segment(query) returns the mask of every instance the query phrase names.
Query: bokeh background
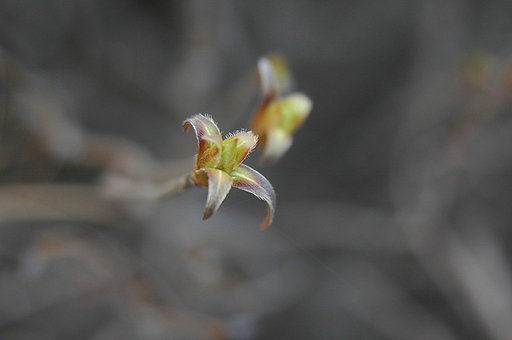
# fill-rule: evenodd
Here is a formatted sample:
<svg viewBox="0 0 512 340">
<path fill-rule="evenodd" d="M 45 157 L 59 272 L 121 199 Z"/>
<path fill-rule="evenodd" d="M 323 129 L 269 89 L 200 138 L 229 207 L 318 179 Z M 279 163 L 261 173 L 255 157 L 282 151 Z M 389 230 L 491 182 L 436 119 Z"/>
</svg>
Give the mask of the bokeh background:
<svg viewBox="0 0 512 340">
<path fill-rule="evenodd" d="M 360 1 L 102 0 L 2 0 L 0 7 L 0 339 L 353 339 L 512 339 L 512 106 L 512 2 L 504 0 Z M 207 191 L 200 188 L 160 200 L 132 200 L 127 193 L 132 186 L 158 184 L 190 171 L 197 145 L 193 133 L 183 134 L 181 121 L 196 113 L 211 113 L 224 133 L 246 126 L 261 96 L 256 68 L 258 57 L 277 52 L 289 58 L 297 90 L 308 94 L 314 102 L 313 112 L 294 139 L 293 148 L 275 165 L 258 165 L 259 152 L 252 153 L 247 162 L 269 178 L 279 196 L 274 225 L 263 231 L 256 229 L 266 213 L 265 204 L 248 194 L 234 189 L 211 220 L 200 221 Z"/>
</svg>

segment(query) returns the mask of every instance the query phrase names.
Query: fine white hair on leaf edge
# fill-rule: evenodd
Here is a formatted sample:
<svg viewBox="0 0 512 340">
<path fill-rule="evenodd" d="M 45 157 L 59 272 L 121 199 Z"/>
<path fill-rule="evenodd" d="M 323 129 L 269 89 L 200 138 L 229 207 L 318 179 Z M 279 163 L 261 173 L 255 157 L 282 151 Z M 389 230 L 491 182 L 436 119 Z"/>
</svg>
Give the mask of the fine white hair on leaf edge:
<svg viewBox="0 0 512 340">
<path fill-rule="evenodd" d="M 255 137 L 257 143 L 259 139 L 259 135 L 255 134 L 252 130 L 248 130 L 243 128 L 242 129 L 236 130 L 225 135 L 225 139 L 227 139 L 242 133 L 248 133 Z"/>
<path fill-rule="evenodd" d="M 233 132 L 228 133 L 225 135 L 225 139 L 231 138 L 232 137 L 238 134 L 243 133 L 249 133 L 257 137 L 256 133 L 255 135 L 251 130 L 244 129 L 246 128 L 241 128 L 241 129 L 233 131 Z"/>
</svg>

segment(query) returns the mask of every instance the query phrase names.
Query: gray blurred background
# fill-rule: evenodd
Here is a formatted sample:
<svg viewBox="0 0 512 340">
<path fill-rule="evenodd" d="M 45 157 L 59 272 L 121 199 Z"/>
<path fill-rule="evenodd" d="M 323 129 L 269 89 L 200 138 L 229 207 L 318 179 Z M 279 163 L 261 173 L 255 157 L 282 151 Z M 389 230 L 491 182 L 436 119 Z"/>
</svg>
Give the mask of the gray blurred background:
<svg viewBox="0 0 512 340">
<path fill-rule="evenodd" d="M 0 7 L 0 339 L 287 339 L 512 339 L 512 114 L 512 1 L 491 1 L 367 1 L 48 0 L 2 0 Z M 196 149 L 195 136 L 183 133 L 181 122 L 196 113 L 211 113 L 224 133 L 246 126 L 260 99 L 256 62 L 266 53 L 280 53 L 288 57 L 298 90 L 311 96 L 315 109 L 295 136 L 292 148 L 277 164 L 260 166 L 256 151 L 246 161 L 269 179 L 279 196 L 274 224 L 264 231 L 256 229 L 266 213 L 265 204 L 249 194 L 233 189 L 213 219 L 200 221 L 208 190 L 198 188 L 161 200 L 130 200 L 125 191 L 133 187 L 161 183 L 190 171 Z"/>
</svg>

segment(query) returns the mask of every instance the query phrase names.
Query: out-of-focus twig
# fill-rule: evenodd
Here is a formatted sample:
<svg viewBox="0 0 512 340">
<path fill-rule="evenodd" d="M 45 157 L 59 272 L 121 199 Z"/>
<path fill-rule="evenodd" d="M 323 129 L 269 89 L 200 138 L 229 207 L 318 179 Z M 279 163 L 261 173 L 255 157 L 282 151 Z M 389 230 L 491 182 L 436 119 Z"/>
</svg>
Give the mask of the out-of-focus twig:
<svg viewBox="0 0 512 340">
<path fill-rule="evenodd" d="M 47 220 L 75 220 L 84 221 L 106 225 L 115 225 L 120 224 L 125 225 L 128 220 L 128 215 L 114 202 L 100 195 L 96 187 L 92 186 L 76 184 L 41 184 L 30 183 L 26 184 L 15 184 L 0 186 L 0 222 Z"/>
<path fill-rule="evenodd" d="M 105 185 L 102 186 L 102 191 L 106 197 L 113 198 L 131 200 L 155 200 L 160 199 L 178 194 L 192 187 L 193 183 L 190 174 L 184 175 L 180 177 L 171 179 L 162 183 L 157 183 L 145 181 L 136 181 L 125 176 L 110 174 L 106 179 Z"/>
<path fill-rule="evenodd" d="M 126 200 L 161 199 L 181 192 L 191 187 L 190 175 L 179 176 L 191 168 L 192 160 L 165 162 L 157 161 L 144 147 L 133 141 L 118 136 L 104 135 L 87 131 L 70 118 L 69 110 L 73 110 L 73 106 L 66 102 L 59 91 L 48 83 L 44 78 L 25 69 L 4 51 L 0 49 L 0 70 L 6 90 L 2 95 L 5 110 L 2 115 L 9 115 L 21 122 L 33 135 L 42 151 L 58 163 L 93 169 L 99 169 L 102 173 L 100 181 L 93 185 L 28 184 L 24 185 L 12 184 L 0 189 L 0 199 L 6 202 L 0 208 L 5 212 L 1 214 L 3 219 L 72 218 L 107 221 L 108 216 L 107 210 L 115 206 L 113 200 Z"/>
<path fill-rule="evenodd" d="M 459 59 L 453 58 L 455 45 L 442 43 L 461 28 L 457 11 L 453 11 L 450 27 L 443 31 L 433 24 L 425 25 L 426 41 L 437 41 L 436 50 L 430 48 L 421 55 L 431 59 L 421 65 L 428 65 L 423 74 L 418 76 L 417 88 L 407 112 L 412 125 L 404 126 L 403 130 L 409 141 L 406 148 L 410 151 L 401 155 L 399 171 L 394 174 L 394 198 L 397 210 L 397 215 L 413 254 L 415 254 L 425 270 L 470 332 L 480 332 L 490 339 L 507 340 L 512 332 L 512 304 L 510 300 L 512 293 L 510 282 L 510 263 L 501 251 L 498 240 L 490 241 L 476 247 L 469 244 L 463 237 L 466 226 L 456 226 L 449 214 L 456 204 L 468 150 L 474 137 L 491 121 L 510 100 L 510 70 L 506 67 L 498 74 L 498 78 L 484 89 L 467 91 L 454 68 Z M 484 254 L 489 251 L 493 253 L 492 267 Z M 482 225 L 481 235 L 487 235 L 491 232 L 484 229 L 490 226 Z M 432 21 L 434 12 L 425 11 Z M 440 68 L 438 63 L 445 60 L 444 68 Z"/>
</svg>

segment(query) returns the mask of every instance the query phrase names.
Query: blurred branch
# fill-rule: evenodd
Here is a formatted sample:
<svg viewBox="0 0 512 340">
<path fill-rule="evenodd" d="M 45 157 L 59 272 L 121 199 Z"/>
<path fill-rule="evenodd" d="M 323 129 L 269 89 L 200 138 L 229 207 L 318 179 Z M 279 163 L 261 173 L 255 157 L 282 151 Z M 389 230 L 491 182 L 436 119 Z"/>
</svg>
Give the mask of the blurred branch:
<svg viewBox="0 0 512 340">
<path fill-rule="evenodd" d="M 127 200 L 154 200 L 161 199 L 181 193 L 189 188 L 193 187 L 193 183 L 191 175 L 189 174 L 163 182 L 158 184 L 151 182 L 140 180 L 136 181 L 125 176 L 121 176 L 114 174 L 109 174 L 105 179 L 102 191 L 106 197 Z"/>
<path fill-rule="evenodd" d="M 416 79 L 406 113 L 410 124 L 402 126 L 403 139 L 399 144 L 399 148 L 405 147 L 406 152 L 400 154 L 395 171 L 392 176 L 392 187 L 397 217 L 411 250 L 470 332 L 482 332 L 490 339 L 503 340 L 508 339 L 512 333 L 512 291 L 510 261 L 501 250 L 500 240 L 491 237 L 490 225 L 479 225 L 480 232 L 476 240 L 485 239 L 470 246 L 463 236 L 468 233 L 468 225 L 454 223 L 452 213 L 459 201 L 469 149 L 474 138 L 481 131 L 485 129 L 510 101 L 510 68 L 507 64 L 497 72 L 496 78 L 488 77 L 485 86 L 477 88 L 466 85 L 454 66 L 460 59 L 454 58 L 456 45 L 446 43 L 446 37 L 454 37 L 462 27 L 458 11 L 447 12 L 445 20 L 451 24 L 445 31 L 430 23 L 437 20 L 438 12 L 431 9 L 427 13 L 428 25 L 424 25 L 427 40 L 439 43 L 434 50 L 429 43 L 425 46 L 430 50 L 420 56 L 429 60 L 422 60 L 421 67 L 426 68 Z M 493 254 L 491 262 L 488 256 L 489 251 Z"/>
<path fill-rule="evenodd" d="M 88 132 L 70 118 L 68 112 L 73 107 L 66 104 L 59 92 L 40 76 L 25 70 L 4 51 L 0 50 L 0 70 L 3 75 L 6 91 L 3 95 L 3 102 L 7 104 L 3 115 L 12 115 L 21 121 L 40 142 L 44 151 L 59 162 L 65 164 L 72 164 L 86 168 L 102 170 L 104 179 L 98 183 L 96 189 L 91 186 L 31 185 L 18 186 L 12 185 L 3 189 L 5 193 L 16 195 L 17 204 L 12 203 L 1 207 L 11 213 L 2 215 L 9 218 L 18 217 L 32 205 L 30 218 L 54 216 L 51 206 L 45 206 L 46 202 L 38 203 L 39 194 L 54 198 L 48 201 L 57 203 L 62 214 L 78 217 L 79 210 L 71 202 L 89 201 L 81 207 L 90 210 L 82 216 L 93 220 L 104 217 L 105 213 L 103 204 L 109 199 L 160 199 L 183 191 L 191 187 L 189 175 L 176 177 L 176 174 L 190 168 L 191 160 L 167 162 L 159 162 L 141 145 L 124 138 Z M 32 201 L 26 194 L 33 192 L 36 201 Z M 100 193 L 106 195 L 97 202 Z"/>
<path fill-rule="evenodd" d="M 47 220 L 73 220 L 86 221 L 106 225 L 124 225 L 129 220 L 128 216 L 118 204 L 100 194 L 95 186 L 72 184 L 15 184 L 0 186 L 0 222 Z"/>
</svg>

